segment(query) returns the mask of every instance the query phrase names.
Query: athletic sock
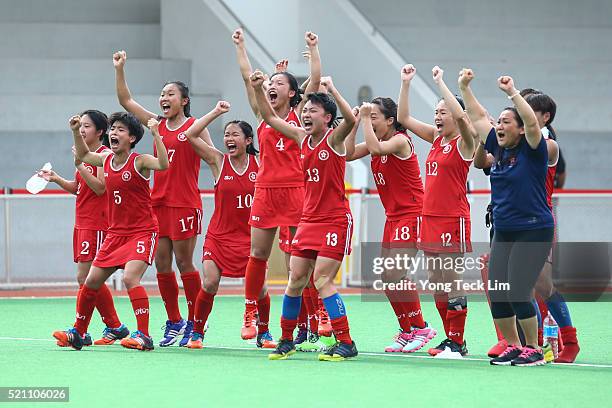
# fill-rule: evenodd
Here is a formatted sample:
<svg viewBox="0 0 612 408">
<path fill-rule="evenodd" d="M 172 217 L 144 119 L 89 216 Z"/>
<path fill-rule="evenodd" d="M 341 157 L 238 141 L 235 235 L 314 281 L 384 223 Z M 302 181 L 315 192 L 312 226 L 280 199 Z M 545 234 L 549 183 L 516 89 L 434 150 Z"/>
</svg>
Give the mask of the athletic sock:
<svg viewBox="0 0 612 408">
<path fill-rule="evenodd" d="M 463 344 L 464 340 L 463 338 L 465 327 L 465 323 L 468 310 L 466 296 L 461 296 L 455 298 L 449 299 L 448 304 L 447 319 L 449 323 L 448 338 L 459 344 Z"/>
<path fill-rule="evenodd" d="M 180 274 L 182 281 L 187 303 L 188 309 L 188 320 L 193 322 L 194 318 L 195 306 L 196 299 L 199 293 L 200 289 L 202 285 L 200 275 L 198 271 L 194 271 L 190 272 Z"/>
<path fill-rule="evenodd" d="M 194 319 L 194 327 L 193 331 L 200 334 L 204 335 L 204 330 L 205 324 L 213 307 L 214 302 L 215 294 L 211 294 L 200 288 L 195 304 Z"/>
<path fill-rule="evenodd" d="M 346 313 L 346 308 L 341 297 L 337 292 L 335 294 L 324 299 L 323 302 L 330 317 L 330 320 L 335 337 L 339 341 L 348 344 L 352 344 L 352 340 L 349 333 L 349 325 Z"/>
<path fill-rule="evenodd" d="M 447 315 L 449 303 L 448 298 L 448 294 L 444 293 L 445 294 L 434 294 L 434 298 L 436 306 L 441 318 L 446 335 L 448 338 L 449 330 L 449 322 L 447 318 Z"/>
<path fill-rule="evenodd" d="M 96 307 L 105 325 L 110 328 L 117 328 L 121 326 L 121 323 L 117 315 L 112 295 L 109 289 L 106 284 L 102 284 L 98 292 L 96 303 Z"/>
<path fill-rule="evenodd" d="M 314 333 L 318 333 L 318 316 L 317 301 L 318 293 L 314 287 L 308 287 L 304 289 L 303 296 L 305 300 L 305 304 L 307 308 L 308 320 L 308 325 L 310 332 Z"/>
<path fill-rule="evenodd" d="M 257 300 L 265 283 L 266 270 L 267 266 L 267 260 L 261 259 L 251 256 L 250 256 L 246 267 L 245 276 L 245 303 L 247 311 L 254 311 L 257 307 Z"/>
<path fill-rule="evenodd" d="M 425 328 L 425 321 L 424 321 L 419 297 L 418 292 L 414 289 L 404 289 L 402 292 L 402 301 L 405 314 L 406 314 L 411 326 L 417 328 Z"/>
<path fill-rule="evenodd" d="M 308 327 L 308 307 L 307 307 L 305 298 L 302 296 L 300 311 L 298 318 L 298 322 L 297 326 L 299 331 L 306 331 Z"/>
<path fill-rule="evenodd" d="M 263 298 L 258 300 L 257 306 L 258 314 L 258 333 L 261 334 L 269 331 L 270 302 L 270 298 L 269 293 L 267 293 Z"/>
<path fill-rule="evenodd" d="M 147 336 L 149 336 L 149 299 L 146 291 L 143 286 L 137 286 L 133 288 L 128 290 L 128 294 L 132 305 L 137 322 L 137 329 L 141 332 Z"/>
<path fill-rule="evenodd" d="M 98 290 L 92 289 L 85 285 L 84 284 L 80 291 L 80 295 L 78 298 L 76 318 L 74 327 L 82 337 L 86 332 L 94 310 L 97 298 Z"/>
<path fill-rule="evenodd" d="M 410 320 L 404 308 L 404 303 L 400 302 L 399 295 L 398 291 L 394 291 L 386 289 L 385 293 L 389 301 L 398 321 L 400 327 L 402 331 L 407 332 L 411 331 Z"/>
<path fill-rule="evenodd" d="M 567 327 L 572 327 L 572 323 L 569 309 L 565 300 L 562 295 L 555 291 L 545 302 L 548 309 L 560 328 Z"/>
<path fill-rule="evenodd" d="M 287 340 L 293 341 L 293 332 L 297 324 L 297 319 L 299 315 L 301 306 L 302 296 L 293 297 L 285 294 L 283 298 L 282 310 L 281 317 L 281 325 L 282 333 L 281 338 Z"/>
<path fill-rule="evenodd" d="M 172 271 L 168 273 L 157 273 L 157 279 L 161 297 L 164 303 L 168 318 L 171 322 L 175 323 L 181 320 L 181 316 L 178 303 L 179 290 L 175 272 Z"/>
</svg>

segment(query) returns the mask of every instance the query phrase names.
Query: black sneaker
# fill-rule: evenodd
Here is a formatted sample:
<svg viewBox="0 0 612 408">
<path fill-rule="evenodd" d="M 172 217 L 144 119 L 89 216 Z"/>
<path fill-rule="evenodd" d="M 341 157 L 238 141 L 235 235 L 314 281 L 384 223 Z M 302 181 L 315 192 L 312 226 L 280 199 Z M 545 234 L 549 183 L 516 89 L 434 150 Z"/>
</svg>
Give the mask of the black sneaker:
<svg viewBox="0 0 612 408">
<path fill-rule="evenodd" d="M 530 346 L 525 346 L 522 351 L 520 355 L 511 361 L 511 366 L 532 366 L 545 365 L 546 363 L 541 349 L 539 348 L 535 349 Z"/>
<path fill-rule="evenodd" d="M 432 356 L 434 356 L 440 353 L 445 350 L 446 347 L 448 347 L 451 340 L 447 338 L 447 339 L 444 340 L 437 346 L 428 350 L 428 354 Z"/>
<path fill-rule="evenodd" d="M 93 343 L 90 333 L 85 333 L 83 337 L 82 338 L 83 346 L 91 346 Z"/>
<path fill-rule="evenodd" d="M 451 359 L 456 358 L 460 358 L 468 354 L 468 351 L 465 340 L 462 344 L 460 344 L 450 339 L 446 339 L 448 340 L 444 344 L 444 348 L 442 351 L 435 354 L 434 357 L 439 358 L 447 358 Z"/>
<path fill-rule="evenodd" d="M 276 348 L 273 352 L 268 355 L 269 360 L 283 360 L 288 358 L 288 357 L 296 352 L 295 346 L 292 340 L 280 339 Z"/>
<path fill-rule="evenodd" d="M 341 342 L 336 343 L 336 344 L 328 349 L 325 353 L 319 354 L 318 359 L 320 361 L 342 361 L 357 356 L 358 352 L 354 341 L 349 344 Z"/>
<path fill-rule="evenodd" d="M 518 347 L 513 345 L 509 345 L 499 356 L 491 359 L 490 362 L 491 365 L 511 365 L 512 360 L 520 356 L 522 352 L 522 349 Z"/>
<path fill-rule="evenodd" d="M 57 331 L 53 333 L 53 337 L 55 337 L 57 341 L 57 345 L 61 347 L 69 346 L 77 350 L 81 350 L 83 346 L 83 339 L 75 328 L 71 328 L 64 331 Z"/>
<path fill-rule="evenodd" d="M 297 345 L 303 343 L 308 340 L 308 331 L 304 329 L 299 329 L 298 333 L 294 341 L 294 344 Z"/>
</svg>

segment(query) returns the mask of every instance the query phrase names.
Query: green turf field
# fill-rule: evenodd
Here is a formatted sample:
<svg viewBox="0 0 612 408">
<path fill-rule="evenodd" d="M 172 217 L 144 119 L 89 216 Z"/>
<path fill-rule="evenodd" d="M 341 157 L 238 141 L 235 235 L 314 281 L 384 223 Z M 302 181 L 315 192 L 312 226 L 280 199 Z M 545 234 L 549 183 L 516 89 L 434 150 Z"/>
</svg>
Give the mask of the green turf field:
<svg viewBox="0 0 612 408">
<path fill-rule="evenodd" d="M 203 350 L 182 349 L 177 346 L 146 352 L 124 349 L 118 345 L 86 348 L 81 351 L 57 347 L 51 336 L 52 331 L 66 327 L 73 321 L 74 299 L 0 299 L 0 316 L 3 323 L 0 332 L 0 386 L 70 386 L 70 402 L 64 405 L 74 407 L 156 407 L 164 405 L 197 407 L 224 406 L 361 406 L 398 406 L 402 404 L 436 406 L 541 406 L 609 405 L 612 380 L 612 355 L 610 351 L 612 303 L 574 303 L 570 305 L 582 349 L 577 362 L 583 366 L 552 365 L 528 368 L 490 366 L 485 354 L 495 340 L 487 303 L 471 302 L 465 338 L 471 355 L 464 361 L 431 359 L 421 352 L 414 355 L 383 355 L 382 351 L 396 331 L 396 323 L 389 305 L 383 302 L 362 302 L 359 296 L 345 296 L 352 333 L 361 355 L 354 360 L 337 363 L 316 361 L 316 354 L 299 353 L 284 361 L 269 361 L 265 352 L 239 338 L 243 307 L 242 297 L 220 297 L 216 300 Z M 151 298 L 151 334 L 158 342 L 165 315 L 160 298 Z M 116 299 L 119 315 L 131 330 L 136 325 L 128 298 Z M 278 295 L 272 299 L 272 333 L 277 336 L 281 299 Z M 424 313 L 435 328 L 441 327 L 433 302 L 423 302 Z M 96 312 L 89 330 L 96 338 L 103 328 Z M 30 402 L 14 406 L 33 406 Z M 439 335 L 432 343 L 442 341 Z"/>
</svg>

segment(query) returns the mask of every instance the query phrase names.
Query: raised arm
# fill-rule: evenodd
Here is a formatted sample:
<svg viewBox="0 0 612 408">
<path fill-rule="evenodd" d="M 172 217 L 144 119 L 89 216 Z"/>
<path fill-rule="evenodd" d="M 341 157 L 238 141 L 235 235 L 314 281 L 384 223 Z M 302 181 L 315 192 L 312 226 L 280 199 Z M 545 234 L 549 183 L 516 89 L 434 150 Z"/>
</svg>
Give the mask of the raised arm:
<svg viewBox="0 0 612 408">
<path fill-rule="evenodd" d="M 318 45 L 319 40 L 317 35 L 311 32 L 306 32 L 305 37 L 306 44 L 308 48 L 309 56 L 308 61 L 309 59 L 310 74 L 308 82 L 304 92 L 306 94 L 316 92 L 318 92 L 321 85 L 321 72 L 322 72 L 320 55 Z M 296 110 L 301 118 L 301 113 L 306 101 L 304 98 L 296 108 Z"/>
<path fill-rule="evenodd" d="M 215 148 L 204 142 L 198 135 L 203 131 L 215 120 L 222 115 L 230 110 L 230 103 L 223 101 L 219 101 L 214 109 L 204 116 L 194 122 L 194 123 L 185 133 L 193 149 L 210 167 L 214 177 L 218 176 L 223 158 L 223 154 Z"/>
<path fill-rule="evenodd" d="M 80 175 L 86 183 L 97 196 L 102 196 L 105 192 L 105 181 L 102 168 L 98 168 L 96 177 L 87 169 L 81 161 L 76 158 L 76 150 L 73 146 L 73 154 L 75 155 L 74 162 L 76 168 Z"/>
<path fill-rule="evenodd" d="M 487 169 L 493 166 L 494 158 L 492 154 L 486 151 L 484 147 L 484 143 L 479 138 L 479 142 L 476 148 L 474 158 L 474 167 L 480 169 Z"/>
<path fill-rule="evenodd" d="M 525 134 L 526 139 L 531 148 L 535 150 L 538 146 L 542 138 L 541 130 L 538 123 L 535 113 L 531 107 L 520 94 L 520 92 L 515 88 L 513 80 L 510 76 L 501 76 L 498 80 L 498 85 L 501 90 L 507 94 L 509 99 L 513 102 L 524 124 Z"/>
<path fill-rule="evenodd" d="M 153 136 L 155 148 L 157 153 L 157 157 L 149 154 L 142 154 L 137 157 L 135 161 L 135 165 L 138 171 L 146 177 L 148 177 L 150 170 L 166 170 L 169 166 L 169 161 L 166 148 L 162 141 L 161 137 L 158 130 L 159 123 L 156 119 L 152 118 L 148 121 L 147 125 Z"/>
<path fill-rule="evenodd" d="M 129 90 L 125 77 L 124 67 L 127 59 L 127 55 L 125 51 L 120 51 L 113 54 L 113 64 L 115 68 L 116 86 L 116 91 L 119 102 L 124 109 L 135 115 L 142 124 L 146 125 L 151 118 L 156 118 L 157 115 L 145 109 L 133 99 Z"/>
<path fill-rule="evenodd" d="M 343 118 L 342 122 L 334 130 L 331 135 L 330 143 L 334 150 L 340 153 L 344 153 L 346 149 L 345 146 L 345 141 L 351 132 L 356 122 L 351 107 L 335 87 L 331 77 L 325 77 L 321 79 L 321 84 L 326 90 L 330 94 L 334 97 L 338 108 Z"/>
<path fill-rule="evenodd" d="M 493 126 L 490 121 L 486 110 L 479 104 L 470 87 L 470 82 L 474 79 L 474 74 L 472 70 L 468 68 L 465 68 L 460 71 L 458 81 L 459 89 L 466 107 L 466 112 L 481 142 L 484 143 L 490 131 Z M 482 167 L 476 166 L 479 168 L 485 168 L 487 167 Z"/>
<path fill-rule="evenodd" d="M 106 156 L 111 153 L 99 153 L 91 152 L 79 132 L 80 124 L 80 116 L 76 115 L 70 118 L 69 123 L 73 136 L 75 151 L 75 158 L 81 161 L 98 167 L 102 167 Z"/>
<path fill-rule="evenodd" d="M 422 139 L 432 144 L 436 135 L 436 128 L 429 124 L 420 121 L 410 116 L 409 103 L 409 90 L 411 81 L 416 74 L 416 70 L 414 66 L 409 64 L 401 68 L 401 85 L 398 103 L 398 122 Z"/>
<path fill-rule="evenodd" d="M 362 120 L 365 142 L 368 150 L 372 156 L 379 156 L 391 154 L 400 154 L 407 157 L 411 154 L 411 148 L 406 138 L 402 137 L 393 137 L 386 141 L 380 141 L 376 136 L 371 121 L 372 103 L 364 103 L 360 109 L 360 115 Z"/>
<path fill-rule="evenodd" d="M 249 79 L 252 72 L 251 64 L 247 52 L 245 44 L 243 29 L 239 28 L 234 31 L 232 38 L 236 48 L 237 58 L 242 78 L 244 82 L 250 107 L 258 120 L 261 120 L 261 116 L 254 92 Z"/>
<path fill-rule="evenodd" d="M 346 153 L 346 161 L 353 161 L 361 158 L 367 156 L 369 152 L 365 143 L 363 142 L 356 145 L 356 135 L 361 121 L 360 116 L 360 112 L 359 107 L 354 107 L 352 110 L 352 114 L 355 119 L 355 123 L 348 135 L 345 141 Z"/>
<path fill-rule="evenodd" d="M 305 136 L 305 132 L 302 128 L 291 125 L 283 119 L 276 115 L 265 95 L 263 88 L 264 76 L 262 72 L 257 70 L 250 76 L 251 84 L 255 92 L 257 103 L 260 108 L 260 113 L 264 121 L 270 126 L 284 135 L 300 144 Z"/>
<path fill-rule="evenodd" d="M 444 71 L 436 65 L 432 70 L 433 79 L 437 86 L 441 96 L 444 100 L 446 106 L 449 110 L 453 119 L 457 125 L 459 129 L 461 137 L 461 142 L 458 147 L 462 156 L 466 158 L 473 158 L 477 141 L 473 139 L 478 137 L 471 124 L 467 114 L 462 108 L 456 98 L 444 82 L 443 77 Z"/>
</svg>

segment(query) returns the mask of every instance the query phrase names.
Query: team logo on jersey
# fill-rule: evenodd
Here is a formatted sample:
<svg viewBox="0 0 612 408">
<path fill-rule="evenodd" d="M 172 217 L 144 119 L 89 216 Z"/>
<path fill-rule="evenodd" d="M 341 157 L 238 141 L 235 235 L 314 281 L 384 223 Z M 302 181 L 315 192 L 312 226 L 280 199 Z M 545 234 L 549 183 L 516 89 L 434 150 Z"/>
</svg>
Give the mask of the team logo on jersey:
<svg viewBox="0 0 612 408">
<path fill-rule="evenodd" d="M 387 159 L 387 155 L 383 155 L 382 157 L 381 155 L 381 163 L 384 163 L 382 164 L 386 163 L 388 158 Z"/>
<path fill-rule="evenodd" d="M 127 182 L 131 180 L 132 176 L 130 171 L 124 171 L 121 176 L 123 181 Z"/>
<path fill-rule="evenodd" d="M 449 144 L 444 147 L 443 152 L 444 154 L 448 154 L 452 149 L 452 145 Z"/>
<path fill-rule="evenodd" d="M 297 127 L 299 127 L 299 125 L 294 121 L 292 120 L 287 122 L 292 126 Z"/>
<path fill-rule="evenodd" d="M 182 142 L 186 141 L 187 139 L 187 138 L 184 132 L 181 132 L 177 137 L 178 140 Z"/>
<path fill-rule="evenodd" d="M 90 174 L 93 174 L 93 167 L 87 166 L 86 167 L 86 168 Z"/>
<path fill-rule="evenodd" d="M 224 175 L 224 180 L 228 181 L 229 180 L 233 180 L 233 176 L 227 175 L 225 177 Z"/>
<path fill-rule="evenodd" d="M 318 158 L 323 161 L 327 160 L 329 157 L 329 152 L 326 150 L 320 150 L 318 154 Z"/>
<path fill-rule="evenodd" d="M 248 177 L 251 182 L 255 182 L 257 174 L 256 172 L 250 172 Z"/>
</svg>

